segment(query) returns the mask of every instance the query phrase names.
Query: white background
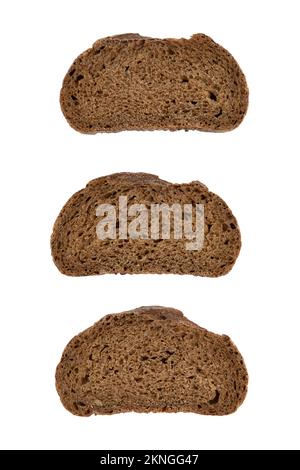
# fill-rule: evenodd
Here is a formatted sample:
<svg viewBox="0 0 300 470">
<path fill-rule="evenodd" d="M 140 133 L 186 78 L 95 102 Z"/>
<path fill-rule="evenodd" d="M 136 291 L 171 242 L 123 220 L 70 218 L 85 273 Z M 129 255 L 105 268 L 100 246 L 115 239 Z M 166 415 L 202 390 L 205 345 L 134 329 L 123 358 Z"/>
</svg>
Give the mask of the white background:
<svg viewBox="0 0 300 470">
<path fill-rule="evenodd" d="M 300 112 L 299 89 L 299 18 L 296 1 L 174 1 L 17 1 L 1 2 L 0 22 L 1 46 L 1 311 L 0 323 L 1 392 L 0 443 L 2 448 L 171 449 L 299 448 L 299 262 L 299 124 Z M 190 319 L 215 332 L 229 334 L 244 356 L 250 376 L 249 391 L 244 403 L 235 414 L 225 417 L 213 417 L 189 414 L 129 414 L 80 418 L 69 414 L 60 403 L 54 384 L 55 369 L 66 343 L 76 334 L 96 321 L 104 314 L 123 311 L 142 305 L 163 305 L 181 309 Z M 185 276 L 106 276 L 74 278 L 61 275 L 52 262 L 49 243 L 53 223 L 65 201 L 92 178 L 120 171 L 141 171 L 153 173 L 172 182 L 187 182 L 197 179 L 225 199 L 238 219 L 242 233 L 243 247 L 234 269 L 225 277 L 210 279 Z M 66 123 L 59 106 L 59 93 L 63 77 L 74 59 L 100 37 L 127 32 L 160 37 L 187 37 L 197 32 L 206 33 L 229 50 L 239 62 L 247 78 L 250 91 L 250 106 L 245 120 L 237 130 L 219 135 L 199 132 L 136 132 L 90 136 L 77 133 Z"/>
</svg>

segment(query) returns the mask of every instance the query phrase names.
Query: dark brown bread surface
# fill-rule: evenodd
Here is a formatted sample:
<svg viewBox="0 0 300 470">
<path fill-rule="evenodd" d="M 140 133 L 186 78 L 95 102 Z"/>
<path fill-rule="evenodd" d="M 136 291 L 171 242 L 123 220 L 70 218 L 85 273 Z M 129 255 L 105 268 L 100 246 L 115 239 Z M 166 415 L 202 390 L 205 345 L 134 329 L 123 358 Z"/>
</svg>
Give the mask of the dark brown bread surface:
<svg viewBox="0 0 300 470">
<path fill-rule="evenodd" d="M 228 336 L 214 334 L 202 328 L 185 318 L 180 311 L 163 307 L 143 307 L 123 313 L 108 315 L 86 330 L 73 338 L 66 347 L 56 371 L 56 385 L 58 393 L 65 408 L 73 414 L 81 416 L 89 416 L 93 414 L 109 414 L 132 411 L 139 412 L 191 412 L 208 415 L 224 415 L 234 412 L 244 400 L 247 390 L 248 377 L 243 358 Z"/>
<path fill-rule="evenodd" d="M 82 133 L 113 132 L 127 130 L 180 130 L 227 131 L 233 129 L 239 125 L 246 113 L 248 104 L 248 90 L 245 78 L 239 66 L 230 53 L 204 34 L 195 34 L 189 39 L 158 39 L 143 37 L 137 34 L 125 34 L 101 39 L 94 43 L 93 47 L 81 54 L 73 63 L 64 79 L 60 97 L 62 111 L 71 126 Z"/>
<path fill-rule="evenodd" d="M 157 176 L 141 173 L 119 173 L 92 180 L 85 188 L 72 196 L 62 209 L 55 223 L 51 239 L 52 256 L 57 267 L 64 275 L 79 276 L 112 273 L 130 274 L 157 273 L 189 274 L 212 277 L 223 275 L 230 271 L 238 256 L 241 245 L 240 232 L 236 219 L 224 201 L 197 181 L 186 184 L 174 184 L 161 180 Z M 131 239 L 101 240 L 97 237 L 96 228 L 99 219 L 96 215 L 96 207 L 100 204 L 108 204 L 118 205 L 120 195 L 128 197 L 128 204 L 143 203 L 149 210 L 152 203 L 181 204 L 200 203 L 204 204 L 205 227 L 203 248 L 198 251 L 190 251 L 186 249 L 186 239 Z"/>
</svg>

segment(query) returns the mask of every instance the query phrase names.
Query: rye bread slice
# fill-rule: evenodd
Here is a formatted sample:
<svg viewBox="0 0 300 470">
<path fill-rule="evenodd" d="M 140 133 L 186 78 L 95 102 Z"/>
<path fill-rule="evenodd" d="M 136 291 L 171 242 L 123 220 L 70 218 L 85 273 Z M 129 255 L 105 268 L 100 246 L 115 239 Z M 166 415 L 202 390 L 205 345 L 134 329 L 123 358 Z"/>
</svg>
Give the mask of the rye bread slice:
<svg viewBox="0 0 300 470">
<path fill-rule="evenodd" d="M 248 90 L 245 78 L 239 66 L 230 53 L 204 34 L 195 34 L 189 39 L 158 39 L 141 36 L 137 34 L 124 34 L 104 38 L 96 41 L 92 47 L 80 55 L 71 66 L 64 79 L 60 97 L 61 107 L 66 119 L 73 128 L 83 133 L 112 132 L 127 130 L 179 130 L 228 131 L 238 127 L 246 113 L 248 104 Z"/>
<path fill-rule="evenodd" d="M 223 275 L 229 272 L 237 259 L 241 245 L 240 231 L 237 222 L 230 209 L 222 199 L 207 189 L 202 183 L 195 181 L 188 184 L 173 184 L 162 180 L 154 175 L 142 173 L 118 173 L 92 180 L 86 187 L 72 196 L 62 209 L 54 225 L 51 241 L 52 256 L 57 268 L 64 274 L 72 276 L 81 276 L 112 273 L 131 274 L 151 273 L 156 274 L 170 273 L 214 277 Z M 204 207 L 204 215 L 205 219 L 203 248 L 198 251 L 189 251 L 186 247 L 186 239 L 131 239 L 110 239 L 102 240 L 97 237 L 96 229 L 99 218 L 96 214 L 96 208 L 101 204 L 111 204 L 118 207 L 120 195 L 128 197 L 128 204 L 144 204 L 150 210 L 152 203 L 180 204 L 201 203 Z M 117 214 L 117 226 L 120 220 Z"/>
<path fill-rule="evenodd" d="M 67 410 L 76 415 L 87 416 L 94 414 L 109 414 L 133 411 L 138 412 L 191 412 L 208 415 L 224 415 L 234 412 L 244 400 L 247 390 L 248 377 L 243 358 L 228 336 L 211 333 L 185 318 L 181 312 L 172 308 L 158 307 L 141 307 L 134 310 L 106 316 L 89 328 L 73 338 L 66 347 L 56 371 L 56 388 L 63 404 Z"/>
</svg>

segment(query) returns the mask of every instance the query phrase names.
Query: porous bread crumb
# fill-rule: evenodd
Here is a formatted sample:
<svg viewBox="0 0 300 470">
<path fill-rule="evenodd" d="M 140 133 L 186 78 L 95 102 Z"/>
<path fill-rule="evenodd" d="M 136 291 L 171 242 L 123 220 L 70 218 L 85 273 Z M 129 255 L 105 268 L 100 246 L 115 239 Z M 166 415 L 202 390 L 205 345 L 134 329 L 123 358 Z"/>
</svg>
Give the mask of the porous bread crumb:
<svg viewBox="0 0 300 470">
<path fill-rule="evenodd" d="M 51 239 L 51 245 L 53 260 L 60 271 L 64 274 L 72 276 L 82 276 L 111 273 L 132 274 L 150 273 L 157 274 L 169 273 L 213 277 L 224 275 L 230 271 L 239 255 L 241 240 L 238 224 L 230 209 L 220 197 L 211 192 L 201 183 L 196 181 L 186 184 L 174 184 L 161 180 L 157 176 L 143 173 L 119 173 L 96 179 L 88 183 L 86 188 L 73 195 L 62 209 L 55 223 Z M 97 238 L 96 227 L 99 219 L 96 215 L 96 207 L 101 204 L 111 204 L 117 207 L 120 195 L 128 197 L 128 204 L 143 204 L 150 209 L 152 203 L 167 203 L 170 207 L 173 203 L 188 204 L 203 204 L 205 221 L 204 234 L 204 245 L 200 251 L 186 250 L 186 239 L 120 239 L 109 239 L 101 240 Z"/>
<path fill-rule="evenodd" d="M 80 55 L 73 63 L 64 79 L 60 97 L 61 107 L 66 119 L 73 128 L 83 133 L 112 132 L 127 130 L 181 130 L 228 131 L 238 126 L 246 114 L 248 103 L 248 90 L 245 78 L 239 66 L 230 53 L 207 36 L 202 34 L 197 34 L 188 39 L 158 39 L 143 37 L 136 34 L 126 34 L 100 39 L 89 49 Z"/>
<path fill-rule="evenodd" d="M 228 336 L 211 333 L 185 318 L 180 311 L 163 307 L 142 307 L 126 312 L 105 316 L 93 326 L 73 338 L 65 349 L 56 372 L 56 387 L 62 402 L 66 409 L 75 415 L 88 416 L 95 414 L 111 414 L 131 411 L 140 412 L 191 412 L 208 415 L 224 415 L 234 412 L 243 401 L 247 392 L 248 375 L 243 359 L 239 352 Z"/>
</svg>

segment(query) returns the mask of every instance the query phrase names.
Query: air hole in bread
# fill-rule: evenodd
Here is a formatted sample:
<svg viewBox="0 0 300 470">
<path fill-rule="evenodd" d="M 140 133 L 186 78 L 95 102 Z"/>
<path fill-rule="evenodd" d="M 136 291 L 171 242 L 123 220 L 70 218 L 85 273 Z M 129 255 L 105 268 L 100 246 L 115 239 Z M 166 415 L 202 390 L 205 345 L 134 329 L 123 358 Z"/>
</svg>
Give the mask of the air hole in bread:
<svg viewBox="0 0 300 470">
<path fill-rule="evenodd" d="M 78 82 L 83 79 L 84 79 L 84 75 L 80 74 L 76 77 L 75 81 Z"/>
<path fill-rule="evenodd" d="M 84 385 L 88 383 L 89 381 L 89 376 L 88 374 L 86 375 L 83 377 L 82 376 L 81 383 L 83 385 Z"/>
<path fill-rule="evenodd" d="M 94 51 L 95 56 L 96 55 L 100 53 L 101 51 L 105 49 L 105 46 L 104 45 L 102 46 L 98 49 Z"/>
<path fill-rule="evenodd" d="M 217 404 L 219 400 L 220 394 L 218 390 L 216 390 L 215 395 L 215 397 L 211 400 L 208 401 L 208 402 L 210 405 Z"/>
</svg>

